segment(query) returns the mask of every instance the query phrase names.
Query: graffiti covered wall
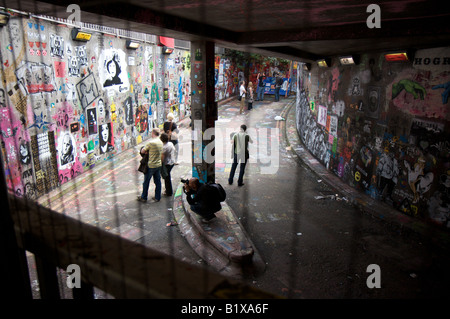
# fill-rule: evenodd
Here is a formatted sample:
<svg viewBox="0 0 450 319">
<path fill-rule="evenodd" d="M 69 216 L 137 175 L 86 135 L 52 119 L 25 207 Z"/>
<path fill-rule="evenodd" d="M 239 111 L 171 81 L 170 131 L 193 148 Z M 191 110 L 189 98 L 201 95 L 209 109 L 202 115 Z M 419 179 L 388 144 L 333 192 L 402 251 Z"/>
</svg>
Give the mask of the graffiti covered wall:
<svg viewBox="0 0 450 319">
<path fill-rule="evenodd" d="M 190 51 L 177 50 L 172 54 L 161 59 L 160 48 L 151 43 L 142 43 L 137 50 L 127 49 L 125 39 L 94 32 L 89 42 L 80 42 L 72 40 L 70 27 L 34 18 L 12 16 L 7 26 L 0 30 L 2 72 L 0 76 L 2 84 L 0 88 L 0 119 L 2 150 L 8 186 L 16 195 L 36 198 L 79 175 L 96 164 L 134 146 L 149 137 L 149 129 L 161 125 L 169 111 L 174 111 L 178 118 L 185 116 L 181 111 L 189 108 L 189 70 L 184 69 Z M 168 99 L 164 100 L 165 88 L 169 93 Z M 165 71 L 159 75 L 159 66 Z"/>
<path fill-rule="evenodd" d="M 238 67 L 236 63 L 231 61 L 231 59 L 223 57 L 220 55 L 215 55 L 215 96 L 216 102 L 230 97 L 237 94 L 239 79 L 244 77 L 244 73 L 243 69 Z"/>
<path fill-rule="evenodd" d="M 297 98 L 297 129 L 303 142 L 308 149 L 321 163 L 347 183 L 376 199 L 386 202 L 405 214 L 419 218 L 450 228 L 449 192 L 450 188 L 449 125 L 450 117 L 448 96 L 450 91 L 450 47 L 418 50 L 413 60 L 408 62 L 386 62 L 382 54 L 362 54 L 360 64 L 355 66 L 339 66 L 337 61 L 333 60 L 332 67 L 326 69 L 315 67 L 309 72 L 304 71 L 299 78 L 299 94 Z"/>
</svg>

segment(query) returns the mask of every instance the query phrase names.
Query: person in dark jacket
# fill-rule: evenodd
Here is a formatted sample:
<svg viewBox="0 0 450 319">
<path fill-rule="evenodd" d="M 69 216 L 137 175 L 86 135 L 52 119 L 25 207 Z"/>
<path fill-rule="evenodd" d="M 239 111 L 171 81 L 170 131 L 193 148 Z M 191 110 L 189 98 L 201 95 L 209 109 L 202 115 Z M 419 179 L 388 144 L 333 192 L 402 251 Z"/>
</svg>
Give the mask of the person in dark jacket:
<svg viewBox="0 0 450 319">
<path fill-rule="evenodd" d="M 184 191 L 188 202 L 192 211 L 203 217 L 202 221 L 206 222 L 216 217 L 215 213 L 221 210 L 221 203 L 217 200 L 213 189 L 207 185 L 202 183 L 196 178 L 191 178 L 188 183 L 185 183 L 184 187 Z"/>
</svg>

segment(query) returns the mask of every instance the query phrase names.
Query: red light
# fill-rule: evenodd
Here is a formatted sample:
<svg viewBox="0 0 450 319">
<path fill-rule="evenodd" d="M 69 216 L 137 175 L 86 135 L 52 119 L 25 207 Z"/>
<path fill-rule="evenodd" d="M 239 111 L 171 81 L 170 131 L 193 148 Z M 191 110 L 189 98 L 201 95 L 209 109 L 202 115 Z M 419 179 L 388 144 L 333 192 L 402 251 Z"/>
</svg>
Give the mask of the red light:
<svg viewBox="0 0 450 319">
<path fill-rule="evenodd" d="M 406 52 L 399 52 L 401 53 L 397 53 L 385 54 L 385 60 L 389 62 L 394 62 L 405 61 L 409 61 L 408 56 Z"/>
</svg>

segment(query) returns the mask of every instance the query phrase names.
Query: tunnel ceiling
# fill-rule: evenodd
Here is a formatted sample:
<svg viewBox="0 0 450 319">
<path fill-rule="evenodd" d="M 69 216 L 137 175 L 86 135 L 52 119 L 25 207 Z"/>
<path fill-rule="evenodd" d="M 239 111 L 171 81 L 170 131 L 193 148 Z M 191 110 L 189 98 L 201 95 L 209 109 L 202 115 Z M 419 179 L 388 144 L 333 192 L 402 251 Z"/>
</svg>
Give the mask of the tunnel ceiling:
<svg viewBox="0 0 450 319">
<path fill-rule="evenodd" d="M 325 57 L 372 51 L 387 51 L 399 49 L 416 49 L 450 45 L 450 13 L 445 1 L 425 0 L 393 0 L 387 1 L 359 0 L 355 1 L 333 0 L 258 1 L 220 0 L 209 1 L 165 0 L 155 1 L 139 0 L 117 1 L 91 1 L 76 1 L 81 9 L 81 21 L 140 32 L 177 38 L 189 41 L 203 39 L 211 40 L 222 46 L 251 52 L 303 61 L 312 61 Z M 65 10 L 74 0 L 48 0 L 40 2 L 28 0 L 22 1 L 2 1 L 3 6 L 29 12 L 67 18 L 70 14 Z M 368 28 L 366 21 L 373 11 L 367 12 L 367 8 L 372 2 L 380 6 L 381 28 Z"/>
</svg>

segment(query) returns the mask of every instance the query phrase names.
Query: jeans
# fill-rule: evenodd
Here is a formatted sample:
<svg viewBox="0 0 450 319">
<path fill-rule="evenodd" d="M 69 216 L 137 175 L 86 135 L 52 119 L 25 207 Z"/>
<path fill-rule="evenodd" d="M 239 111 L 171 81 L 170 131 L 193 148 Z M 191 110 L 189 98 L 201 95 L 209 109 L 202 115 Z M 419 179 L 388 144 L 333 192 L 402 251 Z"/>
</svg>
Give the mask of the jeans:
<svg viewBox="0 0 450 319">
<path fill-rule="evenodd" d="M 171 196 L 173 193 L 173 191 L 171 179 L 171 175 L 170 173 L 174 165 L 165 165 L 167 169 L 168 176 L 165 179 L 164 177 L 165 188 L 165 192 L 167 196 Z"/>
<path fill-rule="evenodd" d="M 143 185 L 143 190 L 141 196 L 142 199 L 147 200 L 148 195 L 148 191 L 151 178 L 153 177 L 154 182 L 155 186 L 155 198 L 158 202 L 161 198 L 161 176 L 160 171 L 161 167 L 156 167 L 158 168 L 148 168 L 147 172 L 145 175 Z"/>
<path fill-rule="evenodd" d="M 235 152 L 234 154 L 234 158 L 230 173 L 228 181 L 230 185 L 231 184 L 233 183 L 233 179 L 238 165 L 238 156 Z M 238 180 L 238 185 L 242 185 L 243 183 L 243 178 L 245 171 L 246 164 L 247 160 L 240 158 L 240 168 Z"/>
<path fill-rule="evenodd" d="M 280 91 L 281 87 L 276 87 L 275 90 L 275 101 L 279 101 L 280 97 Z"/>
<path fill-rule="evenodd" d="M 263 86 L 261 87 L 260 85 L 257 89 L 257 100 L 263 101 L 264 99 L 264 93 L 265 87 Z"/>
<path fill-rule="evenodd" d="M 242 114 L 244 110 L 245 104 L 245 97 L 244 95 L 241 99 L 240 104 L 240 114 Z"/>
</svg>

